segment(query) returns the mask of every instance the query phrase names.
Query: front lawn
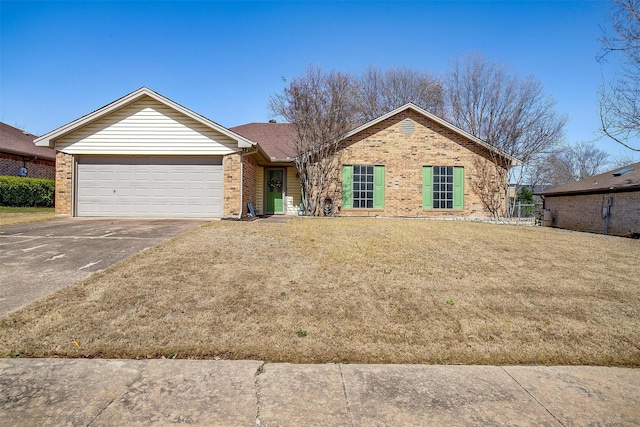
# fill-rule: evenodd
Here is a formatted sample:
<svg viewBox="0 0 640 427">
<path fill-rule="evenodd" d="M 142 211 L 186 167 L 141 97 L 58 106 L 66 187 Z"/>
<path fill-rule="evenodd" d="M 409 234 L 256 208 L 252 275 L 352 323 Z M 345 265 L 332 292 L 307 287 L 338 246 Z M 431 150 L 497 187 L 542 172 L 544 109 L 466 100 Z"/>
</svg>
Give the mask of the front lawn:
<svg viewBox="0 0 640 427">
<path fill-rule="evenodd" d="M 0 206 L 0 225 L 6 225 L 22 223 L 26 223 L 54 219 L 55 215 L 54 208 L 19 207 L 14 207 Z"/>
<path fill-rule="evenodd" d="M 254 359 L 272 362 L 317 363 L 332 362 L 355 363 L 523 364 L 585 364 L 625 366 L 640 366 L 640 241 L 621 238 L 538 227 L 495 225 L 454 221 L 338 218 L 330 219 L 297 219 L 285 224 L 254 222 L 213 222 L 135 256 L 0 320 L 0 354 L 30 357 L 81 357 L 136 358 L 157 357 Z"/>
</svg>

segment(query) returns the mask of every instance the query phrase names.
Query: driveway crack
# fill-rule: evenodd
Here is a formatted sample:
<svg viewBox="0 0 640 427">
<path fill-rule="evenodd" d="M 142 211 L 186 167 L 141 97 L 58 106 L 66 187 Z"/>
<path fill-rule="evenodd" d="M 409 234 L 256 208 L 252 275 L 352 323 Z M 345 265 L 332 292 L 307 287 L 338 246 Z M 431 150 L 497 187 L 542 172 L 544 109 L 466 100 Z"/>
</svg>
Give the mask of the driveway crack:
<svg viewBox="0 0 640 427">
<path fill-rule="evenodd" d="M 502 366 L 500 366 L 500 367 L 509 377 L 537 403 L 558 422 L 561 426 L 566 427 L 549 409 L 532 394 L 521 384 Z"/>
<path fill-rule="evenodd" d="M 265 362 L 261 362 L 263 363 L 257 368 L 255 375 L 255 383 L 256 393 L 255 391 L 256 404 L 255 425 L 261 425 L 260 415 L 261 403 L 261 387 L 259 381 L 259 376 L 265 372 Z"/>
<path fill-rule="evenodd" d="M 341 364 L 338 364 L 342 386 L 342 388 L 345 399 L 347 410 L 349 417 L 350 425 L 353 427 L 354 425 L 353 415 L 350 406 L 350 404 L 345 384 L 343 372 L 341 368 Z"/>
<path fill-rule="evenodd" d="M 119 400 L 123 396 L 130 391 L 131 386 L 137 382 L 142 380 L 144 367 L 146 367 L 142 364 L 140 364 L 140 368 L 136 376 L 130 381 L 126 385 L 125 389 L 119 394 L 109 401 L 96 415 L 86 426 L 89 427 L 94 424 L 95 421 L 103 414 L 106 409 L 110 406 L 117 400 Z"/>
</svg>

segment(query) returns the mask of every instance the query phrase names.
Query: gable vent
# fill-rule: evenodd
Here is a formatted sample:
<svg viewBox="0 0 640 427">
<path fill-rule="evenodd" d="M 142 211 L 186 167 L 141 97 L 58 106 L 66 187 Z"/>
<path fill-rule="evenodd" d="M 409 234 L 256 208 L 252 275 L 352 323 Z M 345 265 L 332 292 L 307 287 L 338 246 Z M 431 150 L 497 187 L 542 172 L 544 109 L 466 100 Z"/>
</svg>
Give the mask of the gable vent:
<svg viewBox="0 0 640 427">
<path fill-rule="evenodd" d="M 410 134 L 414 133 L 415 129 L 415 124 L 412 120 L 408 119 L 405 119 L 401 124 L 401 130 L 403 134 Z"/>
</svg>

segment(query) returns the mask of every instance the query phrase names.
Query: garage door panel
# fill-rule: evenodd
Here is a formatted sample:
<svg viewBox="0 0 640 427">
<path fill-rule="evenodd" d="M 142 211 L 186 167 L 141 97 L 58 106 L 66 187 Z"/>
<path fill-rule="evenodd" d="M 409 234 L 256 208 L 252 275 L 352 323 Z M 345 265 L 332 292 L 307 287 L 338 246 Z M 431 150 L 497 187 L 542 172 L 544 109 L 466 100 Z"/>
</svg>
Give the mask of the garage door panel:
<svg viewBox="0 0 640 427">
<path fill-rule="evenodd" d="M 187 157 L 80 157 L 78 162 L 77 193 L 77 215 L 82 216 L 140 216 L 163 217 L 222 217 L 222 175 L 222 158 L 200 157 L 195 158 Z"/>
</svg>

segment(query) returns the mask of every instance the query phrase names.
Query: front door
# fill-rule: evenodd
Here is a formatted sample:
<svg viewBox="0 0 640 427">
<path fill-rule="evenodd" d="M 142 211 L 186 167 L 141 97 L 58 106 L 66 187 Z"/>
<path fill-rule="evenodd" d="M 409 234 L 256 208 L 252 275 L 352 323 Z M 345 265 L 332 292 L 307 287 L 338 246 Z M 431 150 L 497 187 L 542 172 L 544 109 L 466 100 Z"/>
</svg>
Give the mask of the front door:
<svg viewBox="0 0 640 427">
<path fill-rule="evenodd" d="M 283 196 L 284 174 L 284 170 L 280 169 L 268 169 L 267 172 L 266 182 L 267 188 L 266 187 L 267 198 L 266 196 L 267 204 L 266 213 L 269 214 L 280 213 L 284 213 L 283 206 Z"/>
</svg>

